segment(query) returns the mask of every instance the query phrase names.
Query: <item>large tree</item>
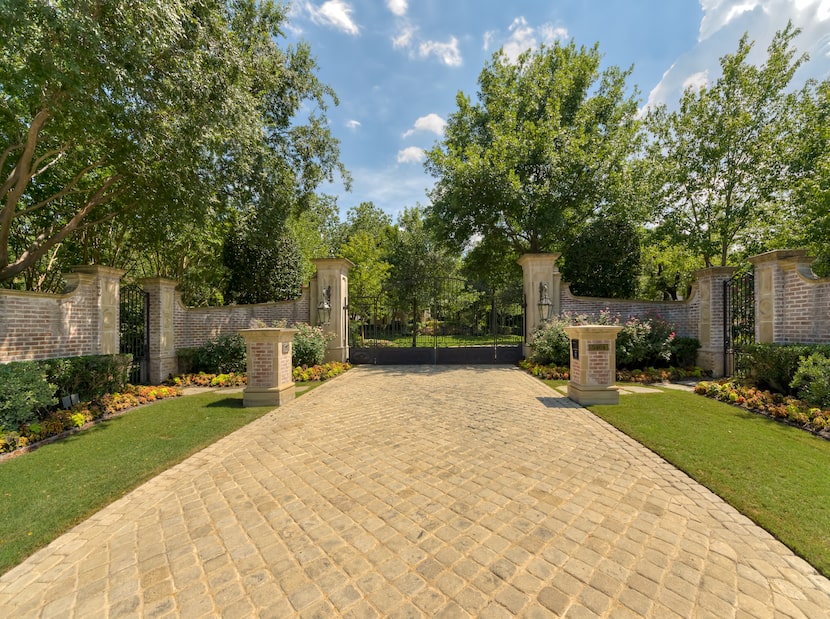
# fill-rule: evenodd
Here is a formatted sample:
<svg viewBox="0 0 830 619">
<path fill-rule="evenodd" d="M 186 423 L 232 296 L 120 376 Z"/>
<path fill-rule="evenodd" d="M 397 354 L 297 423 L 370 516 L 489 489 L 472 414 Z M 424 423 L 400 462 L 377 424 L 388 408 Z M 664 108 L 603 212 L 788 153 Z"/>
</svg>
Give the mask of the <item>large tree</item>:
<svg viewBox="0 0 830 619">
<path fill-rule="evenodd" d="M 735 248 L 758 246 L 757 240 L 768 232 L 767 225 L 780 218 L 791 175 L 787 165 L 793 134 L 797 95 L 788 90 L 793 75 L 806 57 L 797 55 L 790 43 L 799 31 L 790 24 L 772 38 L 765 64 L 758 67 L 747 60 L 753 45 L 746 35 L 740 40 L 737 51 L 720 58 L 721 75 L 712 85 L 684 91 L 678 110 L 670 111 L 664 104 L 649 111 L 648 122 L 652 133 L 651 158 L 659 224 L 673 239 L 691 249 L 702 258 L 706 266 L 726 265 Z"/>
<path fill-rule="evenodd" d="M 613 66 L 600 71 L 601 58 L 597 45 L 589 49 L 571 43 L 527 51 L 514 62 L 498 51 L 480 73 L 478 99 L 475 104 L 464 92 L 457 95 L 457 111 L 450 116 L 443 140 L 428 153 L 426 168 L 438 180 L 431 196 L 430 225 L 459 251 L 475 239 L 497 237 L 506 240 L 517 254 L 560 250 L 585 222 L 620 205 L 617 201 L 630 156 L 636 151 L 639 133 L 636 98 L 626 92 L 625 80 L 630 73 Z"/>
<path fill-rule="evenodd" d="M 143 229 L 142 241 L 169 249 L 165 234 L 150 234 L 160 221 L 174 228 L 178 222 L 207 226 L 225 220 L 228 207 L 248 207 L 263 211 L 258 218 L 281 221 L 288 210 L 301 208 L 320 182 L 340 168 L 337 142 L 326 127 L 325 108 L 335 95 L 315 78 L 316 65 L 306 45 L 278 47 L 286 8 L 268 0 L 147 0 L 139 3 L 126 0 L 6 0 L 0 4 L 0 220 L 0 282 L 11 280 L 43 259 L 73 235 L 106 221 L 119 220 L 132 229 Z"/>
</svg>

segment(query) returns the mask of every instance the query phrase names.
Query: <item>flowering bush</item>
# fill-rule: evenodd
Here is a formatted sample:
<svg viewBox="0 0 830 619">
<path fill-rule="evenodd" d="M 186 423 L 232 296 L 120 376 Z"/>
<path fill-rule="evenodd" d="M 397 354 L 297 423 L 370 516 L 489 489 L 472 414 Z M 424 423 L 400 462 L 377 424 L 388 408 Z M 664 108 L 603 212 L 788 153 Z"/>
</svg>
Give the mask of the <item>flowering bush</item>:
<svg viewBox="0 0 830 619">
<path fill-rule="evenodd" d="M 293 339 L 293 349 L 292 362 L 294 366 L 313 366 L 322 364 L 325 356 L 326 344 L 334 336 L 326 333 L 321 326 L 312 326 L 305 323 L 297 323 L 292 327 L 298 330 Z"/>
<path fill-rule="evenodd" d="M 672 325 L 658 316 L 648 316 L 643 318 L 629 317 L 623 322 L 620 314 L 613 314 L 607 309 L 596 315 L 566 313 L 542 324 L 531 336 L 530 343 L 534 348 L 532 360 L 541 364 L 568 365 L 570 360 L 569 339 L 564 330 L 566 326 L 592 324 L 622 326 L 616 341 L 616 359 L 618 367 L 625 367 L 666 365 L 672 356 L 672 343 L 675 338 L 675 331 Z"/>
<path fill-rule="evenodd" d="M 785 420 L 813 431 L 822 431 L 830 429 L 830 410 L 812 406 L 808 403 L 792 397 L 745 385 L 732 381 L 727 380 L 718 382 L 700 382 L 695 388 L 696 393 L 753 411 L 777 419 Z"/>
</svg>

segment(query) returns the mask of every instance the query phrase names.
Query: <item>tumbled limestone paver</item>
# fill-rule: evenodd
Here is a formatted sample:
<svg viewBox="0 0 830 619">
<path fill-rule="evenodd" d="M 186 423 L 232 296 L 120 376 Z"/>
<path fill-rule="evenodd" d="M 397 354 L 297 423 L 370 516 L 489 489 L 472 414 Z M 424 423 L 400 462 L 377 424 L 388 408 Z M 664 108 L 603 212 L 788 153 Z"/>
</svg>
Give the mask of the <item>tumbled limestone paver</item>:
<svg viewBox="0 0 830 619">
<path fill-rule="evenodd" d="M 359 367 L 243 428 L 126 495 L 0 578 L 0 607 L 7 616 L 199 616 L 529 616 L 747 616 L 830 617 L 830 582 L 772 537 L 687 476 L 591 414 L 517 369 L 502 367 Z"/>
</svg>

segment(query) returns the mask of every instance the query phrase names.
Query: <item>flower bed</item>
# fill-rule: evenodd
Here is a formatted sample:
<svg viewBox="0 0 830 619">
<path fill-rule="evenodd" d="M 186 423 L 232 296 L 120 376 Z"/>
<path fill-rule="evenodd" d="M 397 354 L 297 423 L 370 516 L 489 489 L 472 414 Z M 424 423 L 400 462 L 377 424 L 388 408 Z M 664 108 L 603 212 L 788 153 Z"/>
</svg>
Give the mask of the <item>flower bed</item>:
<svg viewBox="0 0 830 619">
<path fill-rule="evenodd" d="M 620 382 L 655 383 L 690 379 L 698 379 L 703 377 L 704 373 L 700 368 L 691 368 L 687 369 L 671 367 L 667 368 L 651 368 L 630 370 L 626 369 L 618 369 L 616 373 L 616 380 Z M 538 364 L 529 360 L 522 360 L 518 365 L 534 376 L 546 380 L 569 380 L 569 367 Z"/>
<path fill-rule="evenodd" d="M 247 376 L 243 373 L 211 374 L 202 372 L 195 374 L 185 374 L 171 378 L 165 383 L 179 387 L 234 387 L 247 385 Z M 352 367 L 349 363 L 332 362 L 321 365 L 307 366 L 298 366 L 293 368 L 293 379 L 297 382 L 311 382 L 322 381 L 333 378 L 343 373 Z"/>
<path fill-rule="evenodd" d="M 786 396 L 739 383 L 735 381 L 726 380 L 715 382 L 701 382 L 695 388 L 696 393 L 761 414 L 774 419 L 787 422 L 824 437 L 830 439 L 830 410 L 810 406 L 806 403 L 791 396 Z"/>
<path fill-rule="evenodd" d="M 180 396 L 182 392 L 177 387 L 165 386 L 138 386 L 129 385 L 121 392 L 107 394 L 92 402 L 81 402 L 69 409 L 59 409 L 48 414 L 44 419 L 23 425 L 16 431 L 4 431 L 0 436 L 0 453 L 8 453 L 28 446 L 34 443 L 61 436 L 65 433 L 76 431 L 95 421 L 116 415 L 131 408 L 163 399 Z"/>
</svg>

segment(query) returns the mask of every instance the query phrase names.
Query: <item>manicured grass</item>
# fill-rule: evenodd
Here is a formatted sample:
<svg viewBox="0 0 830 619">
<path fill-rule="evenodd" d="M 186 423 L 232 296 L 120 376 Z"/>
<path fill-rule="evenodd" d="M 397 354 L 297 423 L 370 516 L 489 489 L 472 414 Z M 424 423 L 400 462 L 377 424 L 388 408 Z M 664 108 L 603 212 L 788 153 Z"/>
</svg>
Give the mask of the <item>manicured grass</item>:
<svg viewBox="0 0 830 619">
<path fill-rule="evenodd" d="M 494 335 L 475 336 L 471 335 L 441 335 L 437 337 L 429 335 L 418 335 L 416 339 L 417 348 L 448 347 L 475 346 L 492 346 L 494 341 Z M 398 335 L 386 338 L 380 338 L 366 342 L 370 347 L 375 341 L 384 343 L 388 346 L 408 348 L 412 346 L 412 334 L 408 335 Z M 498 335 L 496 341 L 501 345 L 522 344 L 522 335 Z M 361 341 L 359 335 L 354 341 L 353 345 L 357 346 Z"/>
<path fill-rule="evenodd" d="M 666 390 L 659 394 L 635 394 L 622 396 L 619 405 L 590 407 L 591 411 L 661 456 L 694 478 L 771 533 L 826 576 L 830 577 L 830 442 L 801 430 L 693 393 Z"/>
<path fill-rule="evenodd" d="M 168 400 L 130 411 L 123 416 L 106 421 L 85 431 L 0 464 L 0 575 L 35 551 L 86 518 L 147 480 L 269 411 L 274 407 L 242 408 L 242 393 L 213 392 Z M 298 391 L 306 385 L 297 383 Z"/>
</svg>

